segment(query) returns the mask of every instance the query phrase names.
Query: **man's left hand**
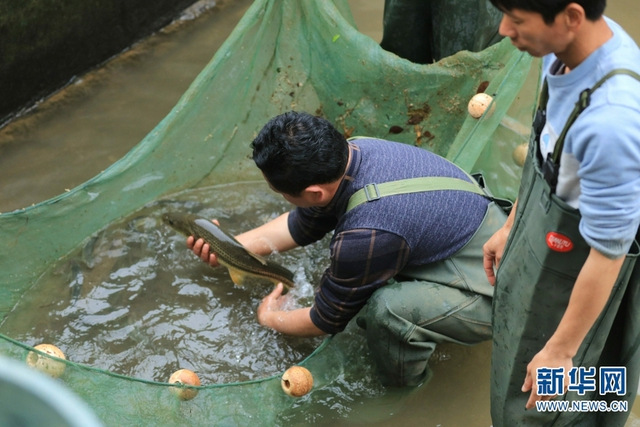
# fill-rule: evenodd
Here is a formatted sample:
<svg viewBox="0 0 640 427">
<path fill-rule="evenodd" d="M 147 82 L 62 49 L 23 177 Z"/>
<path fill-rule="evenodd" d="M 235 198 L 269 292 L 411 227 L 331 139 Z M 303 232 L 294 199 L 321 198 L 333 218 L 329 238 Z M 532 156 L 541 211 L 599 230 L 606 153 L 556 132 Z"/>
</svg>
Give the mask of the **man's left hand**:
<svg viewBox="0 0 640 427">
<path fill-rule="evenodd" d="M 553 351 L 546 347 L 536 354 L 527 367 L 527 371 L 524 383 L 522 387 L 523 392 L 531 391 L 530 396 L 525 406 L 527 410 L 534 407 L 536 401 L 549 400 L 555 397 L 546 395 L 538 396 L 537 372 L 537 368 L 564 368 L 564 391 L 566 391 L 568 386 L 568 374 L 573 366 L 572 358 Z"/>
<path fill-rule="evenodd" d="M 283 289 L 283 284 L 279 283 L 273 291 L 263 299 L 257 311 L 258 322 L 262 325 L 270 328 L 282 333 L 289 335 L 310 337 L 324 335 L 325 333 L 314 325 L 310 317 L 310 307 L 287 310 L 285 309 L 285 305 L 288 301 L 288 297 L 282 295 Z"/>
<path fill-rule="evenodd" d="M 283 289 L 283 283 L 278 283 L 278 284 L 271 293 L 264 298 L 257 310 L 258 321 L 261 325 L 273 328 L 272 321 L 277 318 L 278 312 L 282 311 L 282 306 L 286 300 L 282 295 Z"/>
</svg>

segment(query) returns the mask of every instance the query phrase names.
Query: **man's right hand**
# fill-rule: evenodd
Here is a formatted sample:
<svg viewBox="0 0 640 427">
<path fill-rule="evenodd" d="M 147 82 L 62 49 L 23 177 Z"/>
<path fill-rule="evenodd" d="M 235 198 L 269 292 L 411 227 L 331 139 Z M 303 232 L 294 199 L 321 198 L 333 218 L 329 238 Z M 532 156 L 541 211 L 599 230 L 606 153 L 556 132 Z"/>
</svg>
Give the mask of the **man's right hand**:
<svg viewBox="0 0 640 427">
<path fill-rule="evenodd" d="M 216 254 L 210 251 L 210 246 L 201 238 L 196 240 L 192 235 L 187 238 L 187 247 L 192 250 L 194 254 L 210 265 L 216 267 L 220 265 L 218 262 Z M 213 223 L 220 226 L 218 220 L 212 220 Z"/>
<path fill-rule="evenodd" d="M 496 278 L 495 271 L 498 267 L 502 257 L 506 243 L 507 238 L 511 228 L 502 227 L 497 231 L 494 234 L 483 246 L 483 263 L 485 272 L 491 285 L 495 285 Z"/>
<path fill-rule="evenodd" d="M 507 239 L 513 226 L 518 203 L 518 201 L 516 200 L 503 226 L 498 230 L 494 234 L 483 246 L 483 264 L 485 272 L 489 281 L 492 286 L 495 285 L 496 277 L 495 273 L 501 261 L 506 244 Z"/>
<path fill-rule="evenodd" d="M 283 252 L 298 246 L 293 239 L 288 228 L 288 211 L 278 217 L 256 228 L 235 236 L 236 240 L 248 250 L 258 255 L 267 256 L 275 251 L 279 252 Z M 201 239 L 196 240 L 193 236 L 187 237 L 187 246 L 197 256 L 210 265 L 215 267 L 220 265 L 215 253 L 210 252 L 210 247 Z M 213 219 L 213 223 L 220 226 L 218 220 Z"/>
</svg>

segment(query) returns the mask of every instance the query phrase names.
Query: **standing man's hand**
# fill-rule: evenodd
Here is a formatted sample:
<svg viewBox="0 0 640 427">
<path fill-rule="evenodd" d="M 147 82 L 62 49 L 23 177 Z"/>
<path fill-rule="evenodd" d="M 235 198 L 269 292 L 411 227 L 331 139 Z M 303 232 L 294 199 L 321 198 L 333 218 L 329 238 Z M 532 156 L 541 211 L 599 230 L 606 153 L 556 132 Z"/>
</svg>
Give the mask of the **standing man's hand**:
<svg viewBox="0 0 640 427">
<path fill-rule="evenodd" d="M 483 246 L 483 256 L 484 270 L 491 285 L 495 285 L 495 280 L 496 280 L 494 267 L 497 269 L 501 260 L 509 233 L 510 229 L 506 229 L 503 227 L 498 230 Z"/>
<path fill-rule="evenodd" d="M 549 400 L 555 397 L 551 395 L 538 395 L 537 372 L 537 368 L 552 368 L 550 369 L 564 368 L 564 388 L 563 392 L 566 392 L 569 383 L 568 374 L 573 366 L 572 357 L 567 354 L 551 349 L 549 344 L 537 353 L 528 365 L 525 379 L 521 391 L 526 392 L 530 391 L 530 396 L 525 406 L 527 410 L 534 407 L 536 401 Z"/>
<path fill-rule="evenodd" d="M 556 330 L 546 343 L 542 350 L 536 354 L 527 367 L 527 371 L 522 392 L 532 391 L 526 406 L 528 409 L 534 407 L 536 400 L 548 400 L 553 396 L 539 396 L 537 392 L 537 368 L 565 368 L 565 391 L 569 384 L 567 377 L 570 370 L 573 366 L 572 360 L 577 353 L 587 334 L 600 315 L 610 297 L 611 293 L 624 261 L 625 257 L 611 259 L 592 248 L 577 278 L 572 290 L 568 306 Z"/>
<path fill-rule="evenodd" d="M 484 269 L 490 284 L 495 285 L 496 278 L 494 270 L 498 268 L 502 258 L 506 244 L 507 239 L 511 231 L 514 221 L 517 208 L 517 200 L 516 200 L 504 224 L 483 246 L 483 263 Z"/>
</svg>

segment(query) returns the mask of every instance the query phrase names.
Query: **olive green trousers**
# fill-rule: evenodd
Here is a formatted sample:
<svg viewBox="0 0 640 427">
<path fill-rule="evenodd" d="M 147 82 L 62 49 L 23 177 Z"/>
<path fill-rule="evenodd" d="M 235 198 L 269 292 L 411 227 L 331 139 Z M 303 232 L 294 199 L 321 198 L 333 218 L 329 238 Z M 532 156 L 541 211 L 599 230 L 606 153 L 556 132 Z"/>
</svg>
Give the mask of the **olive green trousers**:
<svg viewBox="0 0 640 427">
<path fill-rule="evenodd" d="M 407 268 L 396 277 L 396 281 L 376 291 L 356 320 L 358 325 L 365 329 L 367 342 L 377 366 L 383 384 L 394 386 L 417 386 L 427 378 L 427 361 L 438 343 L 451 342 L 470 346 L 492 338 L 491 316 L 493 287 L 489 284 L 484 271 L 482 246 L 506 221 L 506 213 L 493 201 L 476 233 L 464 247 L 450 258 L 424 266 Z"/>
</svg>

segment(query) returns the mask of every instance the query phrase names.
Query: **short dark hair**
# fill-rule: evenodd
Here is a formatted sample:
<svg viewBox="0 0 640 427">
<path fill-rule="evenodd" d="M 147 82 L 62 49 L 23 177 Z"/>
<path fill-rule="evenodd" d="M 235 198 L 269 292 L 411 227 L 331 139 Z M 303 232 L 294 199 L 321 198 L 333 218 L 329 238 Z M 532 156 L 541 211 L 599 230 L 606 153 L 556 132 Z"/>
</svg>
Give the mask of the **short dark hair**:
<svg viewBox="0 0 640 427">
<path fill-rule="evenodd" d="M 291 111 L 272 118 L 262 129 L 251 144 L 253 151 L 253 159 L 258 167 L 263 173 L 266 179 L 275 190 L 296 197 L 310 185 L 325 184 L 338 180 L 345 173 L 349 152 L 348 143 L 344 136 L 327 120 L 302 112 Z"/>
<path fill-rule="evenodd" d="M 556 16 L 566 8 L 571 3 L 579 4 L 585 11 L 586 18 L 592 21 L 599 19 L 603 14 L 606 7 L 606 0 L 490 0 L 494 6 L 503 11 L 510 11 L 514 9 L 520 9 L 531 12 L 535 12 L 541 14 L 545 23 L 550 24 L 554 21 Z"/>
</svg>

